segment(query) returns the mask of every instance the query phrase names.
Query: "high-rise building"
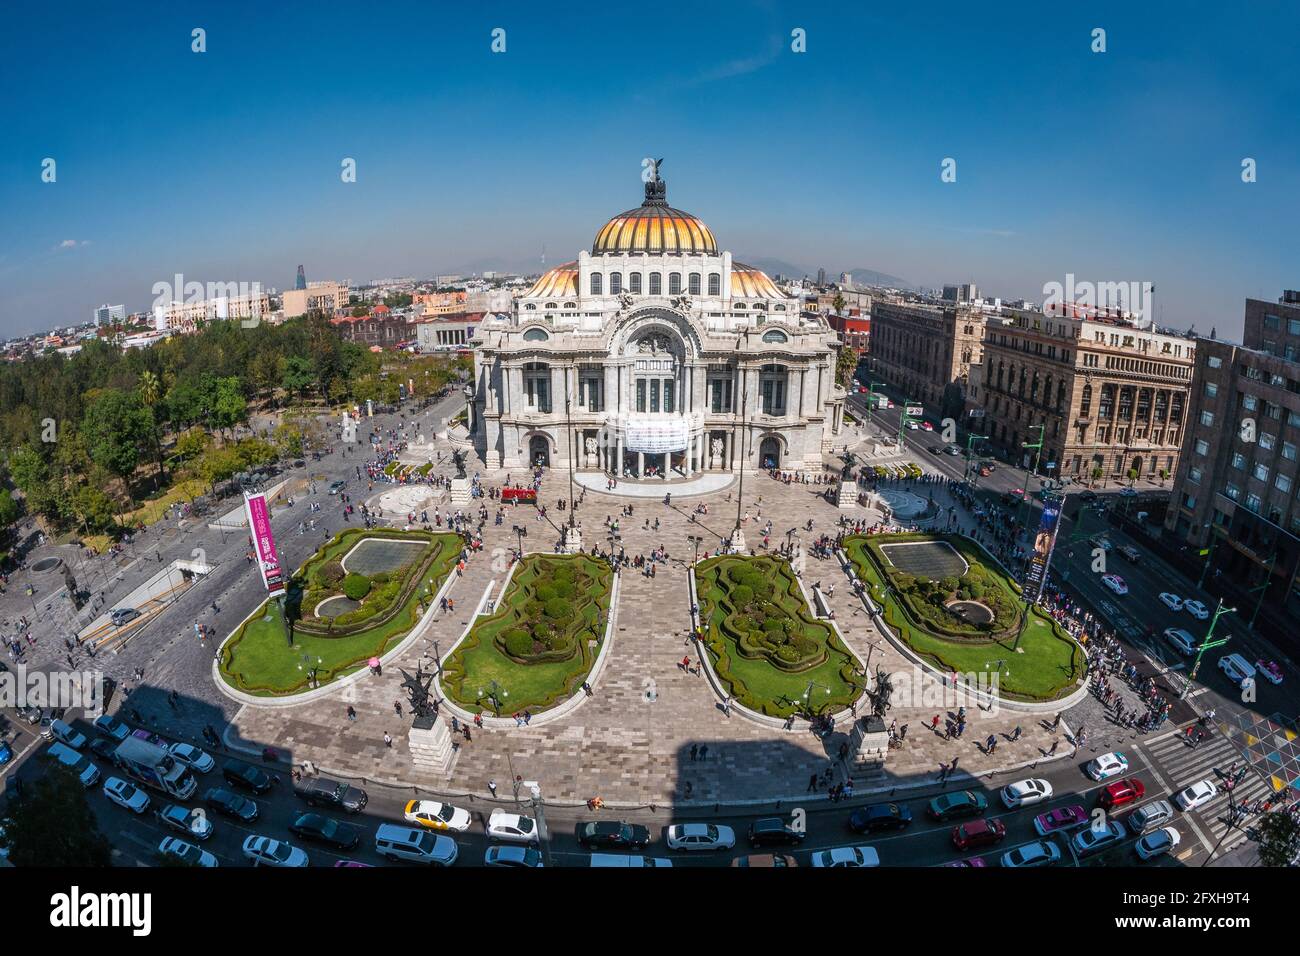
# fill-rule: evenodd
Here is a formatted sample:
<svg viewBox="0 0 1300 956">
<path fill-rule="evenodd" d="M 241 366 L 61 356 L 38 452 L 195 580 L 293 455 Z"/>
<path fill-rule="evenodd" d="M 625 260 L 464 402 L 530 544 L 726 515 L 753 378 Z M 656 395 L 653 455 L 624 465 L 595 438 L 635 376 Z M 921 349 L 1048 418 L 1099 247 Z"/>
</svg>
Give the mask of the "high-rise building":
<svg viewBox="0 0 1300 956">
<path fill-rule="evenodd" d="M 307 288 L 304 266 L 300 263 L 297 268 L 297 271 L 295 283 L 295 290 L 303 290 Z"/>
<path fill-rule="evenodd" d="M 978 287 L 974 284 L 962 284 L 958 285 L 943 285 L 942 300 L 966 304 L 975 302 L 979 297 Z"/>
<path fill-rule="evenodd" d="M 826 272 L 824 268 L 818 268 L 817 281 L 818 286 L 824 286 L 826 283 Z"/>
<path fill-rule="evenodd" d="M 282 311 L 287 319 L 315 311 L 319 311 L 331 316 L 339 310 L 346 308 L 350 300 L 350 292 L 347 285 L 331 281 L 319 281 L 310 283 L 304 288 L 285 291 L 282 298 Z"/>
<path fill-rule="evenodd" d="M 1164 528 L 1180 542 L 1202 551 L 1216 591 L 1227 594 L 1249 616 L 1258 603 L 1287 616 L 1292 623 L 1300 613 L 1300 466 L 1300 293 L 1288 290 L 1277 302 L 1246 299 L 1243 345 L 1205 338 L 1198 339 L 1195 384 L 1189 403 L 1188 424 Z"/>
<path fill-rule="evenodd" d="M 93 318 L 96 325 L 108 325 L 124 321 L 126 317 L 124 305 L 110 305 L 106 304 L 98 307 L 93 311 Z"/>
</svg>

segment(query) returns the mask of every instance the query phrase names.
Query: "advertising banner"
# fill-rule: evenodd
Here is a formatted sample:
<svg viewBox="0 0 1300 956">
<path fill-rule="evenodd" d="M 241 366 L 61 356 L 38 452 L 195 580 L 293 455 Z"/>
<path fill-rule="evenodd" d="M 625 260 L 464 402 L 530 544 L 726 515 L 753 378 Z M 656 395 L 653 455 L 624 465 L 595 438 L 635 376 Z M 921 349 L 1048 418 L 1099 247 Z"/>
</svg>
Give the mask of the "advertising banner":
<svg viewBox="0 0 1300 956">
<path fill-rule="evenodd" d="M 273 537 L 268 504 L 264 493 L 245 494 L 246 511 L 255 554 L 264 584 L 270 596 L 277 596 L 284 593 L 285 585 Z"/>
<path fill-rule="evenodd" d="M 630 418 L 624 425 L 624 447 L 627 452 L 660 453 L 685 451 L 689 435 L 689 422 L 683 417 L 676 416 L 662 419 Z"/>
<path fill-rule="evenodd" d="M 1064 499 L 1057 497 L 1047 497 L 1044 501 L 1042 514 L 1038 530 L 1034 537 L 1032 550 L 1026 569 L 1023 585 L 1024 598 L 1030 602 L 1037 602 L 1044 586 L 1057 532 Z"/>
</svg>

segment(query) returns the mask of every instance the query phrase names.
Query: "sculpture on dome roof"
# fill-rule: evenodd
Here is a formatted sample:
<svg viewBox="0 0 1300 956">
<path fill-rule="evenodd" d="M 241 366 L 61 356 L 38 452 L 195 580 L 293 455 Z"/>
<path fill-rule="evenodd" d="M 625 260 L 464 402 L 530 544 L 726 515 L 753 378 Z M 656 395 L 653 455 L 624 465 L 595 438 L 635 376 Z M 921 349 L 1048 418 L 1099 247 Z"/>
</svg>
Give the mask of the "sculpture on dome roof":
<svg viewBox="0 0 1300 956">
<path fill-rule="evenodd" d="M 645 198 L 642 205 L 666 205 L 666 182 L 659 176 L 659 171 L 664 159 L 662 158 L 656 160 L 647 158 L 643 162 L 643 178 L 645 185 Z"/>
</svg>

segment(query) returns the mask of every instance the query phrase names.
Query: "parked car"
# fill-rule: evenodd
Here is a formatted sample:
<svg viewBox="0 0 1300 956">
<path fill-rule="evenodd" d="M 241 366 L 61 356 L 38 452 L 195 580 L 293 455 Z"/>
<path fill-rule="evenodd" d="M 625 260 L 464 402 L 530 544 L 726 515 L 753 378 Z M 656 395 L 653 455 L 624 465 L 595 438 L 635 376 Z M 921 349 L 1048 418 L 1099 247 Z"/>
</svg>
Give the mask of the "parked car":
<svg viewBox="0 0 1300 956">
<path fill-rule="evenodd" d="M 1162 799 L 1153 801 L 1137 808 L 1128 816 L 1127 821 L 1131 833 L 1136 836 L 1162 826 L 1171 821 L 1175 815 L 1172 805 L 1167 801 Z"/>
<path fill-rule="evenodd" d="M 484 865 L 492 867 L 542 868 L 544 864 L 541 854 L 536 848 L 514 845 L 492 845 L 485 850 Z"/>
<path fill-rule="evenodd" d="M 701 823 L 672 824 L 666 830 L 666 843 L 670 849 L 685 851 L 713 851 L 733 848 L 735 844 L 735 833 L 729 826 Z"/>
<path fill-rule="evenodd" d="M 1061 860 L 1061 850 L 1052 841 L 1035 841 L 1012 849 L 1003 854 L 1000 861 L 1002 866 L 1008 868 L 1032 868 L 1053 865 Z"/>
<path fill-rule="evenodd" d="M 1183 609 L 1184 605 L 1183 599 L 1178 595 L 1171 592 L 1161 592 L 1158 599 L 1173 611 L 1179 611 Z"/>
<path fill-rule="evenodd" d="M 849 829 L 855 833 L 874 832 L 903 829 L 911 824 L 912 816 L 909 808 L 905 805 L 894 803 L 880 803 L 864 806 L 852 812 L 847 821 Z"/>
<path fill-rule="evenodd" d="M 360 843 L 361 829 L 351 824 L 344 823 L 317 813 L 305 813 L 298 817 L 287 829 L 296 836 L 321 843 L 340 849 L 349 850 L 355 848 Z"/>
<path fill-rule="evenodd" d="M 1174 801 L 1180 809 L 1186 812 L 1199 808 L 1214 799 L 1218 794 L 1218 788 L 1212 780 L 1204 779 L 1185 788 L 1174 797 Z"/>
<path fill-rule="evenodd" d="M 94 785 L 100 777 L 100 771 L 89 759 L 62 742 L 55 741 L 49 745 L 45 753 L 46 758 L 52 760 L 69 769 L 76 775 L 84 787 L 89 787 Z M 1 763 L 8 762 L 6 757 Z"/>
<path fill-rule="evenodd" d="M 148 807 L 150 802 L 148 795 L 138 788 L 119 777 L 110 777 L 103 786 L 103 794 L 110 801 L 136 814 L 143 814 Z"/>
<path fill-rule="evenodd" d="M 1037 816 L 1034 820 L 1034 828 L 1039 835 L 1045 837 L 1057 832 L 1067 831 L 1087 823 L 1089 819 L 1086 809 L 1081 805 L 1075 805 L 1057 808 Z"/>
<path fill-rule="evenodd" d="M 941 822 L 985 814 L 987 807 L 987 800 L 983 794 L 968 790 L 948 793 L 932 798 L 927 805 L 927 812 L 930 817 Z"/>
<path fill-rule="evenodd" d="M 328 495 L 338 495 L 346 486 L 346 482 L 341 480 L 337 480 L 328 485 Z"/>
<path fill-rule="evenodd" d="M 1072 845 L 1077 855 L 1081 857 L 1087 856 L 1100 851 L 1117 843 L 1123 839 L 1125 835 L 1124 827 L 1117 822 L 1112 821 L 1099 826 L 1089 826 L 1076 833 L 1072 839 Z"/>
<path fill-rule="evenodd" d="M 816 868 L 851 868 L 878 867 L 880 863 L 878 854 L 875 848 L 867 846 L 848 846 L 835 848 L 814 852 L 811 857 L 811 865 Z"/>
<path fill-rule="evenodd" d="M 93 726 L 106 735 L 116 741 L 125 740 L 130 733 L 130 727 L 123 721 L 112 715 L 105 714 L 95 719 Z"/>
<path fill-rule="evenodd" d="M 307 867 L 309 863 L 308 856 L 304 851 L 285 842 L 264 836 L 250 835 L 244 842 L 242 847 L 243 855 L 253 862 L 255 866 L 263 865 L 282 868 L 294 868 Z"/>
<path fill-rule="evenodd" d="M 951 839 L 955 848 L 963 852 L 974 847 L 992 846 L 1002 841 L 1006 835 L 1006 827 L 1000 820 L 989 818 L 977 818 L 958 825 L 952 829 Z"/>
<path fill-rule="evenodd" d="M 533 844 L 539 842 L 539 834 L 536 822 L 533 818 L 499 809 L 495 809 L 490 815 L 486 829 L 489 838 L 507 842 Z"/>
<path fill-rule="evenodd" d="M 1046 801 L 1051 799 L 1054 793 L 1052 785 L 1047 780 L 1039 778 L 1031 778 L 1007 784 L 1001 791 L 1001 798 L 1004 805 L 1007 809 L 1013 809 Z"/>
<path fill-rule="evenodd" d="M 322 806 L 339 808 L 351 813 L 358 813 L 368 804 L 368 794 L 360 788 L 325 777 L 313 777 L 302 781 L 295 787 L 295 794 L 311 806 Z"/>
<path fill-rule="evenodd" d="M 260 795 L 271 789 L 273 785 L 273 780 L 266 772 L 261 769 L 239 760 L 229 760 L 223 765 L 222 772 L 224 780 L 231 785 Z"/>
<path fill-rule="evenodd" d="M 452 866 L 458 857 L 458 847 L 454 840 L 444 834 L 390 824 L 381 824 L 377 829 L 375 837 L 375 848 L 378 855 L 394 861 L 402 860 L 442 866 Z"/>
<path fill-rule="evenodd" d="M 650 841 L 650 831 L 642 825 L 616 821 L 578 823 L 576 835 L 579 844 L 586 848 L 615 849 L 644 849 Z"/>
<path fill-rule="evenodd" d="M 141 613 L 138 609 L 132 608 L 119 608 L 111 611 L 109 617 L 111 623 L 116 627 L 120 627 L 140 617 Z"/>
<path fill-rule="evenodd" d="M 1129 764 L 1125 755 L 1121 752 L 1109 752 L 1099 756 L 1091 761 L 1086 765 L 1086 773 L 1094 780 L 1099 782 L 1127 772 Z"/>
<path fill-rule="evenodd" d="M 1256 673 L 1255 669 L 1241 654 L 1231 653 L 1219 658 L 1218 666 L 1233 682 L 1243 689 L 1253 685 Z"/>
<path fill-rule="evenodd" d="M 404 808 L 404 819 L 417 825 L 440 831 L 452 830 L 463 833 L 468 828 L 472 819 L 469 811 L 449 804 L 430 800 L 410 800 Z"/>
<path fill-rule="evenodd" d="M 1109 810 L 1113 810 L 1142 799 L 1145 795 L 1145 784 L 1139 777 L 1128 777 L 1110 783 L 1101 789 L 1098 800 L 1100 806 Z"/>
<path fill-rule="evenodd" d="M 161 824 L 198 840 L 207 840 L 211 835 L 214 827 L 205 813 L 176 804 L 168 804 L 154 814 Z"/>
<path fill-rule="evenodd" d="M 1163 632 L 1166 641 L 1184 656 L 1190 656 L 1195 653 L 1199 645 L 1196 639 L 1186 630 L 1179 628 L 1167 628 Z"/>
<path fill-rule="evenodd" d="M 203 801 L 219 813 L 236 820 L 246 823 L 250 823 L 256 820 L 259 814 L 258 806 L 255 801 L 221 788 L 210 788 L 204 794 Z"/>
<path fill-rule="evenodd" d="M 42 727 L 42 736 L 59 741 L 75 750 L 79 750 L 85 746 L 87 742 L 85 735 L 73 728 L 62 720 L 54 719 L 49 724 Z"/>
<path fill-rule="evenodd" d="M 1139 858 L 1146 861 L 1162 855 L 1172 853 L 1177 847 L 1181 838 L 1178 830 L 1173 827 L 1165 827 L 1146 834 L 1139 839 L 1135 845 L 1135 851 Z"/>
<path fill-rule="evenodd" d="M 1182 608 L 1198 620 L 1205 620 L 1209 618 L 1210 612 L 1206 605 L 1202 602 L 1198 600 L 1186 600 Z"/>
<path fill-rule="evenodd" d="M 178 838 L 172 837 L 166 837 L 160 843 L 158 849 L 160 856 L 173 857 L 190 866 L 206 868 L 214 868 L 218 866 L 217 858 L 212 854 Z"/>
<path fill-rule="evenodd" d="M 179 762 L 200 773 L 205 773 L 213 769 L 215 762 L 214 758 L 202 750 L 188 743 L 178 742 L 171 745 L 168 749 L 169 753 Z"/>
</svg>

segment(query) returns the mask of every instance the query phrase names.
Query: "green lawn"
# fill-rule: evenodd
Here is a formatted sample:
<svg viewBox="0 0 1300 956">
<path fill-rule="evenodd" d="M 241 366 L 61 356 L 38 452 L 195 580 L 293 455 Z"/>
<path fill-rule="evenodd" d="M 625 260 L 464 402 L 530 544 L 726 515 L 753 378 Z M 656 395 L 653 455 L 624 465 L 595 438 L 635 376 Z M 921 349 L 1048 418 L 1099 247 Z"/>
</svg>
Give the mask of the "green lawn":
<svg viewBox="0 0 1300 956">
<path fill-rule="evenodd" d="M 862 679 L 857 670 L 860 665 L 829 626 L 815 619 L 787 562 L 765 557 L 719 556 L 697 564 L 695 574 L 701 621 L 715 669 L 728 692 L 739 703 L 764 714 L 784 717 L 794 713 L 827 712 L 845 708 L 863 692 Z M 817 648 L 816 662 L 810 665 L 777 666 L 768 656 L 745 653 L 731 622 L 739 611 L 732 597 L 733 584 L 727 573 L 730 568 L 751 567 L 765 577 L 769 589 L 760 597 L 774 605 L 772 616 L 791 621 L 791 633 L 809 641 Z M 810 701 L 803 700 L 812 683 Z"/>
<path fill-rule="evenodd" d="M 425 573 L 421 581 L 394 616 L 382 624 L 350 636 L 332 637 L 295 630 L 293 647 L 288 646 L 285 630 L 272 602 L 267 602 L 224 647 L 218 667 L 223 679 L 238 690 L 261 696 L 282 696 L 308 690 L 309 672 L 314 666 L 320 685 L 360 669 L 371 656 L 379 656 L 400 643 L 424 612 L 419 600 L 427 592 L 435 595 L 454 568 L 459 555 L 456 535 L 443 534 L 435 536 L 445 545 Z M 298 579 L 331 558 L 347 552 L 361 534 L 372 535 L 362 529 L 350 529 L 337 536 L 306 563 L 294 578 Z"/>
<path fill-rule="evenodd" d="M 495 709 L 488 695 L 494 691 L 500 695 L 496 706 L 504 713 L 542 710 L 570 697 L 587 678 L 599 652 L 609 617 L 613 573 L 606 563 L 584 555 L 528 555 L 512 576 L 509 588 L 491 615 L 479 618 L 465 638 L 443 664 L 442 686 L 449 697 L 468 709 L 488 711 Z M 509 656 L 498 643 L 509 630 L 521 628 L 537 616 L 538 589 L 555 585 L 554 570 L 566 566 L 574 572 L 573 593 L 563 601 L 573 616 L 559 629 L 575 650 L 564 659 L 526 662 Z"/>
<path fill-rule="evenodd" d="M 1019 643 L 1019 651 L 1014 650 L 1016 628 L 1003 638 L 952 637 L 938 634 L 919 623 L 889 585 L 868 544 L 869 536 L 851 536 L 845 539 L 844 548 L 876 604 L 882 607 L 886 624 L 915 652 L 943 672 L 989 673 L 997 661 L 1002 661 L 997 692 L 1006 698 L 1029 701 L 1051 700 L 1073 691 L 1083 672 L 1083 650 L 1047 615 L 1035 606 L 1030 609 L 1029 620 Z M 1006 593 L 1019 600 L 1021 590 L 977 543 L 961 536 L 914 534 L 875 536 L 886 543 L 930 539 L 948 540 L 971 564 L 978 562 Z"/>
</svg>

